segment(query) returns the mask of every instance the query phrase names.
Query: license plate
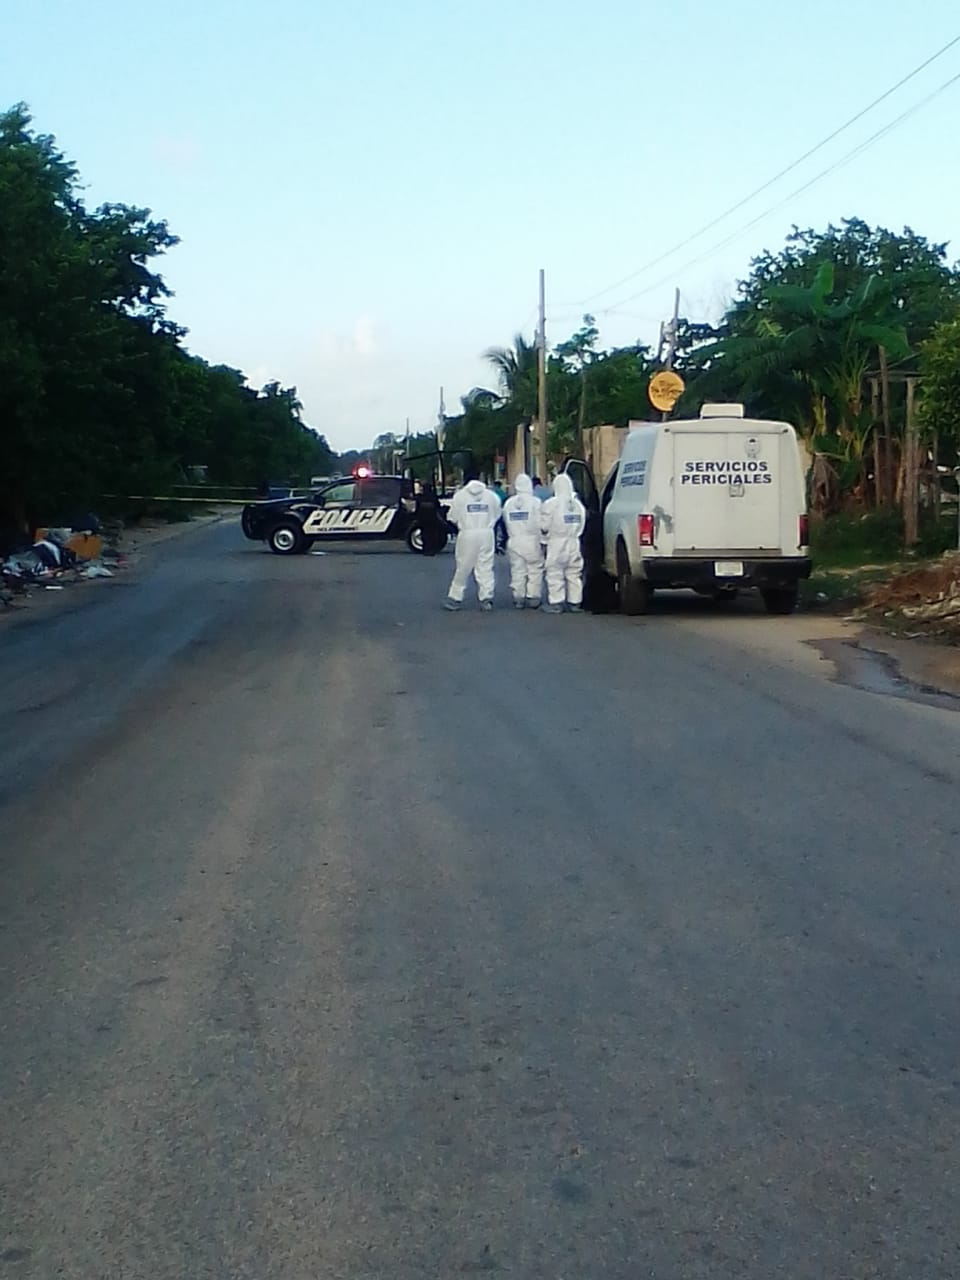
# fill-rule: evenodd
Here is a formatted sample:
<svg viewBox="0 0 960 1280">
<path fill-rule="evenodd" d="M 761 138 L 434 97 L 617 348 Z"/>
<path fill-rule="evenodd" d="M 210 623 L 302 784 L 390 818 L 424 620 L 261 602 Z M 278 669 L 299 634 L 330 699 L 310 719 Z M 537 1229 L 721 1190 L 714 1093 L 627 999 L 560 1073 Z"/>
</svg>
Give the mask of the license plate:
<svg viewBox="0 0 960 1280">
<path fill-rule="evenodd" d="M 729 578 L 742 577 L 744 573 L 743 561 L 717 561 L 715 564 L 715 576 L 719 578 Z"/>
</svg>

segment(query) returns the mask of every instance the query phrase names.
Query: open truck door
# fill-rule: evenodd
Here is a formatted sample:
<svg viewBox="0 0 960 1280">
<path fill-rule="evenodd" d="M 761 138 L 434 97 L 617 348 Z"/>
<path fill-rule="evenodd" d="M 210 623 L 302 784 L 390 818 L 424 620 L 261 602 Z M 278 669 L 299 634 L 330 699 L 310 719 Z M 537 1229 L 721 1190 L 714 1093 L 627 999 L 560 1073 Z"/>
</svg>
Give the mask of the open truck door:
<svg viewBox="0 0 960 1280">
<path fill-rule="evenodd" d="M 581 546 L 584 562 L 584 607 L 594 613 L 611 612 L 616 606 L 615 582 L 606 572 L 604 566 L 604 548 L 603 515 L 600 494 L 590 465 L 582 459 L 567 458 L 561 466 L 560 472 L 568 475 L 576 493 L 586 511 L 584 530 L 581 536 Z"/>
</svg>

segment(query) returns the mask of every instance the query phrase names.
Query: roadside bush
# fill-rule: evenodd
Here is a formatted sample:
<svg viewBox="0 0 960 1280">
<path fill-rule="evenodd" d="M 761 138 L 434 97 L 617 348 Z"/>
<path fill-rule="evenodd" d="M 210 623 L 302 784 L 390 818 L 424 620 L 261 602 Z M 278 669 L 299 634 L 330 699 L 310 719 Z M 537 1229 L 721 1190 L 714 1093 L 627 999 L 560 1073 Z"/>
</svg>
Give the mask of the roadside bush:
<svg viewBox="0 0 960 1280">
<path fill-rule="evenodd" d="M 881 563 L 895 561 L 903 555 L 903 524 L 899 511 L 881 510 L 858 515 L 841 514 L 813 524 L 811 531 L 811 553 L 818 566 L 853 566 L 876 562 Z"/>
</svg>

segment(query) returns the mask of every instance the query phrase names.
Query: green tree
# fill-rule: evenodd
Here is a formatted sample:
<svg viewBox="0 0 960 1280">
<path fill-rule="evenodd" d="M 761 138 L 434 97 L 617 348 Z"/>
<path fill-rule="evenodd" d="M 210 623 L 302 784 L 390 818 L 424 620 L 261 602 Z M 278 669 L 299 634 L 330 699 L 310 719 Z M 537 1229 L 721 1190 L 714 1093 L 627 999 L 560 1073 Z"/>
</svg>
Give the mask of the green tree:
<svg viewBox="0 0 960 1280">
<path fill-rule="evenodd" d="M 446 431 L 446 452 L 451 455 L 459 451 L 469 450 L 473 454 L 475 462 L 480 468 L 491 469 L 495 456 L 507 447 L 519 424 L 525 420 L 517 405 L 494 392 L 483 388 L 474 388 L 461 398 L 462 414 L 448 419 Z"/>
<path fill-rule="evenodd" d="M 900 233 L 881 227 L 873 228 L 860 219 L 850 218 L 821 232 L 794 227 L 780 252 L 765 251 L 752 260 L 750 276 L 740 285 L 738 298 L 727 319 L 741 309 L 749 311 L 759 307 L 768 287 L 781 285 L 810 286 L 823 263 L 833 265 L 835 293 L 841 297 L 852 295 L 872 276 L 884 287 L 890 310 L 887 321 L 905 330 L 909 350 L 916 351 L 940 321 L 956 312 L 960 301 L 960 276 L 955 266 L 948 264 L 946 243 L 932 243 L 906 226 Z"/>
<path fill-rule="evenodd" d="M 175 331 L 163 320 L 164 285 L 147 264 L 177 242 L 163 222 L 152 220 L 147 210 L 112 204 L 89 213 L 80 200 L 77 174 L 49 136 L 33 134 L 27 109 L 21 104 L 0 116 L 0 412 L 5 428 L 5 458 L 0 490 L 0 505 L 7 519 L 23 526 L 50 512 L 88 504 L 124 467 L 135 463 L 141 475 L 155 471 L 160 461 L 156 445 L 166 426 L 163 395 L 158 405 L 154 394 L 167 366 L 167 342 Z"/>
<path fill-rule="evenodd" d="M 905 330 L 886 322 L 896 312 L 891 303 L 889 286 L 874 276 L 866 278 L 851 295 L 835 298 L 835 271 L 830 261 L 820 264 L 810 285 L 767 285 L 750 312 L 744 313 L 741 328 L 702 349 L 699 354 L 724 386 L 734 382 L 748 398 L 787 394 L 793 399 L 793 407 L 805 406 L 817 437 L 832 429 L 840 436 L 854 435 L 860 428 L 864 374 L 882 345 L 895 360 L 908 352 Z"/>
<path fill-rule="evenodd" d="M 560 372 L 572 376 L 576 383 L 577 391 L 576 425 L 574 435 L 574 443 L 577 451 L 582 453 L 584 428 L 587 424 L 588 375 L 591 364 L 597 358 L 596 345 L 599 335 L 594 316 L 584 313 L 581 326 L 570 338 L 554 347 L 554 356 L 560 366 Z"/>
<path fill-rule="evenodd" d="M 921 425 L 929 432 L 936 433 L 945 459 L 955 463 L 960 455 L 960 317 L 940 323 L 922 346 L 919 359 L 920 387 L 921 394 L 919 413 Z"/>
<path fill-rule="evenodd" d="M 4 464 L 0 474 L 0 523 L 21 533 L 40 521 L 63 520 L 98 503 L 104 494 L 161 493 L 191 465 L 207 465 L 212 480 L 245 485 L 276 476 L 301 481 L 333 464 L 327 441 L 304 425 L 296 391 L 271 382 L 257 392 L 237 370 L 211 367 L 182 349 L 183 332 L 165 316 L 168 291 L 153 263 L 178 242 L 165 223 L 143 208 L 111 203 L 89 212 L 81 199 L 79 177 L 51 137 L 33 132 L 28 110 L 21 104 L 0 115 L 0 419 L 4 426 Z"/>
</svg>

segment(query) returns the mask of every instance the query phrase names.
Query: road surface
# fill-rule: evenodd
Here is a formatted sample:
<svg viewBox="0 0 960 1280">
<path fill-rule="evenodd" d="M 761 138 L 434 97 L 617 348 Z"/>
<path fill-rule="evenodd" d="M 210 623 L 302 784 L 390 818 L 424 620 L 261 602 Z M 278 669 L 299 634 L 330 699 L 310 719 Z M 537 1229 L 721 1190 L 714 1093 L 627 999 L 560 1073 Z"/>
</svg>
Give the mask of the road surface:
<svg viewBox="0 0 960 1280">
<path fill-rule="evenodd" d="M 573 1280 L 868 1280 L 939 1280 L 960 1274 L 960 871 L 960 720 L 955 711 L 831 684 L 829 663 L 793 642 L 798 623 L 679 601 L 646 620 L 440 610 L 453 559 L 421 560 L 391 546 L 285 560 L 266 554 L 223 524 L 158 547 L 139 577 L 77 591 L 63 611 L 0 631 L 0 1276 L 26 1280 L 416 1280 L 476 1275 Z"/>
</svg>

